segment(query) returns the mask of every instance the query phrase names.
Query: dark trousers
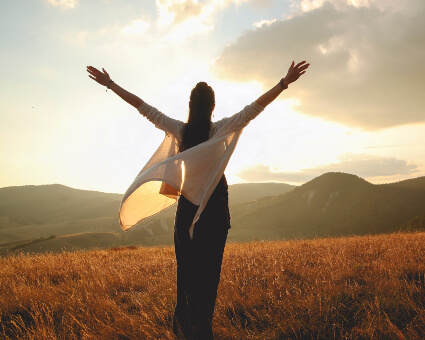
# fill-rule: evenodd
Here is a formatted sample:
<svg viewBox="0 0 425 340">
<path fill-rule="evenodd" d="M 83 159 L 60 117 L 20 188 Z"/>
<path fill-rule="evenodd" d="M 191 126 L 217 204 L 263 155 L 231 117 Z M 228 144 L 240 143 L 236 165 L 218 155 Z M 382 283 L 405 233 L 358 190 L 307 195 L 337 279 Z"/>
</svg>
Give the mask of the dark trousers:
<svg viewBox="0 0 425 340">
<path fill-rule="evenodd" d="M 212 196 L 194 229 L 193 240 L 189 236 L 189 229 L 198 208 L 182 196 L 180 197 L 176 215 L 174 236 L 175 250 L 177 262 L 177 300 L 173 320 L 173 334 L 191 340 L 208 340 L 213 339 L 212 328 L 212 322 L 218 286 L 220 278 L 222 259 L 228 232 L 230 226 L 228 209 L 227 194 L 227 189 L 224 195 L 217 194 Z"/>
</svg>

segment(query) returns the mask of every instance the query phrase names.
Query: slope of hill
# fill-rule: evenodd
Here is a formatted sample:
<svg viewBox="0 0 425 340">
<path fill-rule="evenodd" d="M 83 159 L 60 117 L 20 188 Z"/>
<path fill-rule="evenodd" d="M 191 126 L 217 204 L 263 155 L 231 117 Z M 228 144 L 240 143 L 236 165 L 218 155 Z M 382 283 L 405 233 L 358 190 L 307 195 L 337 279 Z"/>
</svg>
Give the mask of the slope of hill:
<svg viewBox="0 0 425 340">
<path fill-rule="evenodd" d="M 393 183 L 385 184 L 381 185 L 385 187 L 390 187 L 408 189 L 421 190 L 425 190 L 425 177 L 420 177 L 412 179 L 406 180 L 405 180 Z"/>
<path fill-rule="evenodd" d="M 423 184 L 423 177 L 394 184 L 374 185 L 356 176 L 342 173 L 326 173 L 284 195 L 265 200 L 259 200 L 255 204 L 249 203 L 240 204 L 234 214 L 233 226 L 239 230 L 232 236 L 237 239 L 250 237 L 255 234 L 259 238 L 263 237 L 277 239 L 295 237 L 331 236 L 390 232 L 397 230 L 405 223 L 419 214 L 425 212 L 425 187 L 417 184 Z"/>
<path fill-rule="evenodd" d="M 86 219 L 91 219 L 105 217 L 115 217 L 118 210 L 122 195 L 75 189 L 57 184 L 52 185 L 28 186 L 0 188 L 0 214 L 3 218 L 0 228 L 1 229 L 11 225 L 37 225 L 55 222 Z"/>
<path fill-rule="evenodd" d="M 152 245 L 173 243 L 173 219 L 176 207 L 175 205 L 138 226 L 129 233 L 125 233 L 119 228 L 118 212 L 122 195 L 74 189 L 61 185 L 28 186 L 0 188 L 0 255 L 14 249 L 20 249 L 26 251 L 41 251 L 45 249 L 59 249 L 63 248 L 63 236 L 78 234 L 76 238 L 81 245 L 81 249 L 85 249 L 100 245 L 119 246 L 134 244 Z M 231 205 L 235 202 L 254 200 L 264 196 L 271 196 L 287 192 L 294 186 L 278 183 L 250 183 L 229 186 L 229 200 Z M 93 243 L 93 238 L 91 233 L 96 233 L 97 241 Z M 64 247 L 75 249 L 77 242 L 71 247 Z M 111 235 L 120 235 L 112 238 Z M 51 235 L 57 236 L 51 239 Z"/>
<path fill-rule="evenodd" d="M 237 204 L 243 202 L 256 200 L 263 197 L 274 196 L 280 195 L 293 190 L 295 186 L 283 183 L 245 183 L 241 184 L 235 184 L 229 186 L 229 204 L 232 205 Z"/>
<path fill-rule="evenodd" d="M 398 230 L 419 230 L 423 228 L 420 216 L 425 215 L 425 177 L 390 184 L 374 185 L 356 176 L 342 173 L 327 173 L 286 193 L 288 186 L 276 184 L 239 184 L 229 188 L 231 201 L 240 203 L 230 205 L 232 220 L 228 237 L 228 241 L 273 240 L 281 239 L 386 233 Z M 81 248 L 139 245 L 173 245 L 173 226 L 175 206 L 147 220 L 128 232 L 123 232 L 119 227 L 117 214 L 121 195 L 78 190 L 56 185 L 39 187 L 41 195 L 36 196 L 37 187 L 0 188 L 0 255 L 16 250 L 40 252 L 44 249 Z M 63 238 L 68 235 L 72 235 L 72 246 Z M 245 202 L 239 202 L 243 197 L 247 198 Z"/>
<path fill-rule="evenodd" d="M 86 220 L 109 217 L 117 217 L 122 194 L 116 194 L 76 189 L 57 184 L 49 185 L 12 187 L 0 188 L 0 230 L 11 226 L 40 225 L 49 223 L 76 220 Z M 231 205 L 237 203 L 254 200 L 266 196 L 275 196 L 292 190 L 294 186 L 282 183 L 249 183 L 245 184 L 229 185 L 229 200 Z"/>
</svg>

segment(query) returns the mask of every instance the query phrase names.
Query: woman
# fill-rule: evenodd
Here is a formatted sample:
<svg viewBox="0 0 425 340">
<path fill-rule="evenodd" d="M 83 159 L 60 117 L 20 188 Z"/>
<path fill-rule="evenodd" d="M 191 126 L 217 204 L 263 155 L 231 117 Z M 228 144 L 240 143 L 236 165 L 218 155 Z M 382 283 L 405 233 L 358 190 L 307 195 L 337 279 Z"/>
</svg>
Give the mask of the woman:
<svg viewBox="0 0 425 340">
<path fill-rule="evenodd" d="M 177 300 L 173 320 L 173 331 L 175 335 L 190 339 L 213 340 L 212 321 L 220 275 L 222 259 L 230 222 L 227 185 L 224 170 L 237 142 L 242 129 L 284 90 L 306 72 L 309 65 L 303 61 L 296 65 L 293 61 L 287 74 L 279 83 L 237 114 L 213 123 L 211 118 L 215 105 L 214 90 L 204 82 L 198 83 L 190 94 L 188 123 L 183 123 L 168 117 L 113 82 L 106 71 L 101 72 L 92 66 L 86 67 L 90 77 L 100 84 L 109 88 L 167 134 L 164 141 L 137 177 L 124 196 L 120 210 L 120 221 L 122 229 L 127 230 L 143 220 L 173 204 L 179 194 L 174 230 L 174 239 L 177 264 Z"/>
</svg>

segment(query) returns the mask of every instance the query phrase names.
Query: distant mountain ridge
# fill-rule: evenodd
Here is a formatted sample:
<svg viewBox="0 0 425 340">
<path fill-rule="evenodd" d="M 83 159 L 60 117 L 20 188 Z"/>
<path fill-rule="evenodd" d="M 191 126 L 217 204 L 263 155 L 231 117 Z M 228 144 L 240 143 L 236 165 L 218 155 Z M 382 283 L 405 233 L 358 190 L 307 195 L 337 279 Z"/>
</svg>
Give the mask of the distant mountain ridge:
<svg viewBox="0 0 425 340">
<path fill-rule="evenodd" d="M 158 242 L 172 243 L 173 219 L 176 207 L 175 205 L 154 217 L 144 222 L 129 233 L 125 233 L 119 228 L 118 214 L 122 195 L 77 189 L 58 184 L 36 186 L 32 185 L 0 188 L 0 253 L 3 245 L 4 250 L 20 244 L 37 241 L 19 249 L 30 249 L 41 246 L 40 238 L 43 237 L 43 244 L 48 243 L 62 244 L 74 240 L 70 246 L 74 247 L 77 238 L 81 239 L 81 243 L 87 243 L 83 239 L 89 237 L 88 233 L 95 233 L 100 238 L 104 237 L 111 242 L 113 238 L 118 238 L 117 242 L 131 242 L 135 239 L 143 243 L 152 245 Z M 230 204 L 253 200 L 266 196 L 272 196 L 292 190 L 294 186 L 281 183 L 248 183 L 229 186 L 229 198 Z M 157 228 L 160 234 L 159 239 L 155 236 Z M 52 234 L 57 237 L 47 240 Z M 63 238 L 67 235 L 78 235 L 71 237 Z M 100 245 L 102 241 L 93 244 Z M 166 235 L 162 235 L 165 231 Z"/>
<path fill-rule="evenodd" d="M 91 219 L 105 217 L 117 217 L 120 203 L 123 195 L 121 194 L 108 193 L 77 189 L 58 184 L 42 185 L 38 186 L 32 185 L 0 188 L 0 217 L 8 217 L 18 224 L 39 224 L 57 222 L 68 220 L 85 219 Z M 254 200 L 266 196 L 275 196 L 292 190 L 295 186 L 282 183 L 248 183 L 244 184 L 229 185 L 229 200 L 231 204 Z M 2 229 L 2 223 L 0 223 L 0 229 Z"/>
<path fill-rule="evenodd" d="M 326 173 L 298 187 L 277 183 L 240 184 L 229 187 L 230 196 L 231 226 L 227 240 L 240 242 L 255 239 L 283 239 L 381 233 L 422 228 L 425 214 L 425 176 L 390 184 L 374 185 L 354 175 L 342 173 Z M 173 227 L 175 206 L 147 220 L 128 232 L 122 232 L 118 223 L 118 209 L 122 195 L 79 190 L 59 185 L 38 186 L 0 188 L 0 254 L 18 249 L 36 252 L 48 250 L 57 251 L 61 249 L 87 249 L 88 245 L 99 247 L 108 247 L 137 244 L 150 245 L 173 244 Z"/>
<path fill-rule="evenodd" d="M 293 190 L 295 186 L 284 183 L 248 183 L 229 185 L 229 204 L 232 205 L 244 202 L 256 200 L 262 197 L 275 196 L 280 195 Z"/>
<path fill-rule="evenodd" d="M 249 205 L 249 209 L 245 208 L 246 204 L 240 204 L 238 213 L 234 217 L 234 224 L 239 228 L 243 225 L 243 231 L 240 236 L 252 234 L 257 231 L 261 234 L 267 234 L 267 238 L 283 238 L 323 236 L 332 236 L 375 233 L 382 233 L 395 231 L 408 221 L 425 212 L 425 177 L 390 184 L 374 185 L 356 176 L 342 173 L 326 173 L 284 195 L 268 200 L 260 200 L 255 204 Z M 262 225 L 267 226 L 267 232 L 263 233 L 261 229 Z M 253 231 L 248 234 L 247 230 Z"/>
<path fill-rule="evenodd" d="M 78 219 L 88 219 L 104 217 L 112 217 L 116 214 L 122 195 L 76 189 L 58 184 L 50 185 L 30 186 L 20 186 L 0 188 L 0 216 L 4 218 L 8 216 L 15 225 L 41 224 L 55 222 Z M 4 220 L 0 225 L 1 230 L 4 226 Z"/>
</svg>

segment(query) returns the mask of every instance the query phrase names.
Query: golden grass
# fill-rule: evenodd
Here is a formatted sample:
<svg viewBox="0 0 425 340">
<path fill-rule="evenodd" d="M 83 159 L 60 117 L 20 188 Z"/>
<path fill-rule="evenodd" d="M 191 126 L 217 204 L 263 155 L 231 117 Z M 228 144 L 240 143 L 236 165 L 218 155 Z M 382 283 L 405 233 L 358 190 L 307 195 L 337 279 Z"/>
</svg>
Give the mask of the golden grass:
<svg viewBox="0 0 425 340">
<path fill-rule="evenodd" d="M 253 242 L 241 244 L 231 243 L 226 245 L 213 327 L 216 339 L 425 339 L 425 233 L 398 234 L 298 241 Z M 125 248 L 72 253 L 12 256 L 0 259 L 0 338 L 9 339 L 174 339 L 171 329 L 176 293 L 175 279 L 176 267 L 173 247 Z"/>
</svg>

